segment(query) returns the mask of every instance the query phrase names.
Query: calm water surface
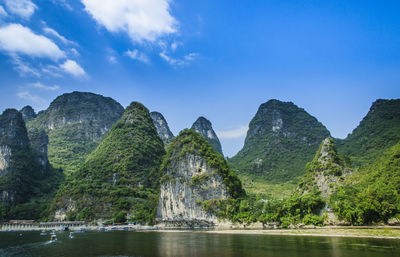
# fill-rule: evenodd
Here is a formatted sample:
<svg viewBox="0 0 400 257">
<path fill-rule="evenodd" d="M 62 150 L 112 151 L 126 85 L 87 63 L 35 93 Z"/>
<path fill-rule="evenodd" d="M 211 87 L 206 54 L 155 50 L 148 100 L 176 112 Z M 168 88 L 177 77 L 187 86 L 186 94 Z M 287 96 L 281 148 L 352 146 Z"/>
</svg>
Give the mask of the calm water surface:
<svg viewBox="0 0 400 257">
<path fill-rule="evenodd" d="M 49 235 L 40 237 L 40 232 L 0 232 L 0 256 L 164 256 L 168 257 L 187 256 L 191 257 L 198 256 L 252 256 L 301 257 L 328 256 L 341 257 L 345 256 L 354 257 L 379 257 L 400 256 L 400 240 L 344 238 L 256 235 L 241 235 L 207 234 L 199 232 L 182 232 L 178 233 L 158 232 L 144 232 L 115 231 L 111 232 L 90 232 L 75 234 L 75 238 L 70 239 L 67 232 L 61 232 L 57 233 L 58 241 L 49 243 Z"/>
</svg>

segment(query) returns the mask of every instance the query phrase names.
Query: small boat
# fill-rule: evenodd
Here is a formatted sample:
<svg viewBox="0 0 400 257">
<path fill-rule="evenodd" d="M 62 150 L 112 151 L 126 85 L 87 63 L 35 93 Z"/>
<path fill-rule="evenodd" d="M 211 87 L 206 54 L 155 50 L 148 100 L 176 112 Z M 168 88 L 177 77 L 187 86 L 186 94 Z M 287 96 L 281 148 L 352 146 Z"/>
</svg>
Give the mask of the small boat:
<svg viewBox="0 0 400 257">
<path fill-rule="evenodd" d="M 74 238 L 74 233 L 72 232 L 69 233 L 69 238 L 72 238 L 70 239 Z"/>
<path fill-rule="evenodd" d="M 43 236 L 47 235 L 47 232 L 45 231 L 41 231 L 40 235 Z"/>
<path fill-rule="evenodd" d="M 51 242 L 57 241 L 57 237 L 56 234 L 52 233 L 50 237 L 50 241 L 53 241 Z"/>
</svg>

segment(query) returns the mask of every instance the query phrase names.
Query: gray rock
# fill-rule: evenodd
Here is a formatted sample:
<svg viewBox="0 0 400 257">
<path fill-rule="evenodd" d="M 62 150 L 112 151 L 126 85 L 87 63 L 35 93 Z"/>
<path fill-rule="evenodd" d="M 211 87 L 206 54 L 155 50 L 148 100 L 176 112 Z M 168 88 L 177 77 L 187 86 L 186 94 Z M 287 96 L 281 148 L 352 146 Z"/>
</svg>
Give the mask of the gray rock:
<svg viewBox="0 0 400 257">
<path fill-rule="evenodd" d="M 171 142 L 174 137 L 173 133 L 170 130 L 167 122 L 161 113 L 157 112 L 151 112 L 150 115 L 153 121 L 153 123 L 157 130 L 157 132 L 160 137 L 164 143 L 165 144 L 167 144 Z"/>
<path fill-rule="evenodd" d="M 31 106 L 27 105 L 28 106 L 23 107 L 20 111 L 25 122 L 27 122 L 35 118 L 36 116 L 36 114 L 34 110 Z"/>
<path fill-rule="evenodd" d="M 217 136 L 212 127 L 212 125 L 210 121 L 203 117 L 199 117 L 194 123 L 191 128 L 197 132 L 201 135 L 213 146 L 214 150 L 223 155 L 221 144 Z"/>
</svg>

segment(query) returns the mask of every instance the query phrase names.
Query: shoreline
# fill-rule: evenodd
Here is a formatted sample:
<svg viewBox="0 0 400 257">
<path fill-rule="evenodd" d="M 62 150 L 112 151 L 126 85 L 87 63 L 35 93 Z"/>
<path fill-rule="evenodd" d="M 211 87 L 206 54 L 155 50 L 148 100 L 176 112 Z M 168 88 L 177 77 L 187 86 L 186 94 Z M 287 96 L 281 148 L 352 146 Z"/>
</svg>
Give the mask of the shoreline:
<svg viewBox="0 0 400 257">
<path fill-rule="evenodd" d="M 207 229 L 185 228 L 171 228 L 155 226 L 128 225 L 116 226 L 96 226 L 86 225 L 88 226 L 73 227 L 68 230 L 72 232 L 77 231 L 96 231 L 100 232 L 121 231 L 144 232 L 171 233 L 195 233 L 214 234 L 237 235 L 256 235 L 279 236 L 298 236 L 321 237 L 358 238 L 392 239 L 400 239 L 400 226 L 375 226 L 347 227 L 341 226 L 337 227 L 333 226 L 310 228 L 284 229 L 248 229 L 238 228 L 234 229 L 226 228 L 213 228 Z M 8 230 L 1 229 L 0 232 L 21 232 L 44 231 L 62 231 L 62 228 L 56 229 L 52 228 L 47 229 L 39 228 L 22 228 L 18 229 Z"/>
</svg>

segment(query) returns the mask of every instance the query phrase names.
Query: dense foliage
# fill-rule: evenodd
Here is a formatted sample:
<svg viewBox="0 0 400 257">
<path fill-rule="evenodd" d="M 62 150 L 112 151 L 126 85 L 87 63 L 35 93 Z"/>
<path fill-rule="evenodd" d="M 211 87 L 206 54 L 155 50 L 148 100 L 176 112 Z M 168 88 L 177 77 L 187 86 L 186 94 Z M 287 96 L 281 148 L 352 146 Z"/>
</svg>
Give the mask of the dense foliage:
<svg viewBox="0 0 400 257">
<path fill-rule="evenodd" d="M 0 203 L 0 220 L 17 219 L 43 219 L 47 217 L 46 212 L 49 206 L 49 200 L 62 179 L 61 173 L 49 166 L 43 170 L 37 160 L 38 156 L 30 147 L 29 140 L 24 121 L 21 114 L 15 110 L 6 110 L 0 117 L 0 146 L 11 148 L 11 155 L 7 166 L 5 170 L 0 171 L 0 194 L 2 197 Z"/>
<path fill-rule="evenodd" d="M 67 182 L 62 186 L 57 194 L 57 200 L 53 209 L 65 209 L 70 198 L 74 203 L 74 209 L 67 213 L 69 219 L 82 219 L 86 220 L 114 218 L 121 221 L 121 213 L 126 213 L 131 220 L 143 222 L 152 222 L 158 198 L 159 180 L 159 168 L 164 154 L 165 154 L 163 142 L 158 135 L 148 111 L 142 104 L 133 102 L 126 110 L 120 120 L 114 125 L 105 138 L 92 154 L 91 153 L 79 171 L 71 175 Z"/>
<path fill-rule="evenodd" d="M 354 166 L 360 166 L 371 163 L 385 151 L 400 141 L 400 99 L 394 100 L 378 100 L 374 102 L 367 115 L 363 119 L 358 126 L 345 140 L 338 140 L 337 147 L 341 154 L 348 157 Z"/>
<path fill-rule="evenodd" d="M 44 129 L 47 133 L 49 137 L 48 156 L 51 164 L 57 168 L 62 168 L 66 175 L 78 170 L 88 156 L 97 146 L 101 141 L 108 130 L 121 116 L 124 110 L 122 106 L 113 99 L 90 93 L 76 92 L 60 95 L 52 102 L 47 110 L 39 113 L 35 119 L 29 121 L 27 125 L 29 129 Z"/>
<path fill-rule="evenodd" d="M 260 106 L 255 116 L 249 124 L 249 128 L 243 149 L 236 155 L 228 160 L 233 168 L 238 171 L 240 178 L 245 181 L 245 187 L 249 192 L 270 194 L 269 188 L 273 188 L 279 195 L 288 193 L 288 189 L 293 189 L 299 177 L 305 173 L 305 166 L 307 162 L 311 161 L 321 141 L 330 135 L 329 131 L 315 118 L 302 109 L 290 102 L 281 102 L 277 100 L 270 100 Z M 287 184 L 284 188 L 280 189 L 274 184 Z"/>
<path fill-rule="evenodd" d="M 331 198 L 331 203 L 336 215 L 340 218 L 356 225 L 367 224 L 378 222 L 387 222 L 390 218 L 400 214 L 400 142 L 399 142 L 373 163 L 364 167 L 350 178 L 347 184 L 340 188 Z"/>
</svg>

